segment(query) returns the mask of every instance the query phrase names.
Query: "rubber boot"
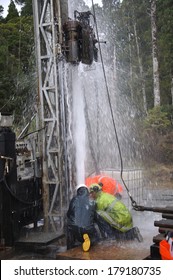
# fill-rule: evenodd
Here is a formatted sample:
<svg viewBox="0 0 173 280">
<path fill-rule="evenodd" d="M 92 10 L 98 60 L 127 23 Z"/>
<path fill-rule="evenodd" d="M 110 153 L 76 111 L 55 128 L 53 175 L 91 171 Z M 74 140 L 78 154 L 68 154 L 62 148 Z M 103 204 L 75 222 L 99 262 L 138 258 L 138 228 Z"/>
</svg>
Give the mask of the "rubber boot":
<svg viewBox="0 0 173 280">
<path fill-rule="evenodd" d="M 88 235 L 89 234 L 83 234 L 83 237 L 84 241 L 82 245 L 83 251 L 85 251 L 85 252 L 89 251 L 91 244 L 90 239 Z"/>
</svg>

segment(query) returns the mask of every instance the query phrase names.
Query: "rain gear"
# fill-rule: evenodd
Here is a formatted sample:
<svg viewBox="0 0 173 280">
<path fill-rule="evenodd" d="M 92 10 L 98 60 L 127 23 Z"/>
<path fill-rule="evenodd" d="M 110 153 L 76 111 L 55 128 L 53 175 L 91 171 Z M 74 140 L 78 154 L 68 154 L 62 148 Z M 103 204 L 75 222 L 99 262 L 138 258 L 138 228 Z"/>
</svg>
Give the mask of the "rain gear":
<svg viewBox="0 0 173 280">
<path fill-rule="evenodd" d="M 103 184 L 102 189 L 103 192 L 109 193 L 115 196 L 118 194 L 122 195 L 123 191 L 123 188 L 119 182 L 118 182 L 114 179 L 108 176 L 102 174 L 98 175 L 89 177 L 86 178 L 85 183 L 88 186 L 95 183 L 101 183 Z"/>
<path fill-rule="evenodd" d="M 97 241 L 98 241 L 99 238 L 96 230 L 94 224 L 95 209 L 95 205 L 94 201 L 90 200 L 89 195 L 88 188 L 82 187 L 80 187 L 77 191 L 77 195 L 71 200 L 67 214 L 67 249 L 70 249 L 76 246 L 76 241 L 80 242 L 84 242 L 83 236 L 84 234 L 88 234 L 92 244 Z"/>
<path fill-rule="evenodd" d="M 166 235 L 166 239 L 162 240 L 159 244 L 159 249 L 162 260 L 173 260 L 173 230 L 172 232 L 168 232 L 167 237 Z"/>
<path fill-rule="evenodd" d="M 99 191 L 97 194 L 96 201 L 97 213 L 108 223 L 114 228 L 122 232 L 126 232 L 133 227 L 133 224 L 132 217 L 129 211 L 125 205 L 120 201 L 112 195 L 110 194 Z"/>
<path fill-rule="evenodd" d="M 77 196 L 76 196 L 71 200 L 67 214 L 68 222 L 68 224 L 73 225 L 80 227 L 86 228 L 91 226 L 94 222 L 95 205 L 93 201 L 89 199 L 89 193 L 87 189 L 83 187 L 82 187 L 77 190 Z"/>
</svg>

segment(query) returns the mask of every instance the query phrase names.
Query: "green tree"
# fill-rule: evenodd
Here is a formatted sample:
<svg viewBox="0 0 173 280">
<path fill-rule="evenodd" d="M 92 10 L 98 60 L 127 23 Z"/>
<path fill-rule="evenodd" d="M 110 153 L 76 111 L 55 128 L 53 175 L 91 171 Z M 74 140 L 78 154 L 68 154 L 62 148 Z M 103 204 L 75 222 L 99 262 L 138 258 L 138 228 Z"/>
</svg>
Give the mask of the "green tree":
<svg viewBox="0 0 173 280">
<path fill-rule="evenodd" d="M 4 10 L 3 6 L 0 5 L 0 23 L 2 21 L 3 17 L 2 15 Z"/>
<path fill-rule="evenodd" d="M 172 89 L 173 71 L 173 38 L 172 34 L 173 26 L 173 2 L 170 0 L 158 0 L 157 4 L 158 18 L 157 16 L 158 36 L 159 55 L 160 67 L 160 78 L 161 94 L 161 98 L 162 104 L 173 104 L 173 97 L 171 93 Z"/>
<path fill-rule="evenodd" d="M 33 14 L 32 5 L 32 0 L 15 0 L 15 3 L 19 5 L 22 5 L 21 10 L 21 15 L 24 16 L 31 16 Z"/>
<path fill-rule="evenodd" d="M 11 0 L 11 1 L 8 7 L 8 13 L 6 19 L 6 21 L 8 21 L 17 17 L 19 17 L 19 14 L 15 4 L 13 0 Z"/>
<path fill-rule="evenodd" d="M 34 61 L 33 52 L 34 39 L 33 30 L 33 23 L 31 17 L 17 17 L 19 18 L 14 18 L 9 21 L 5 23 L 0 23 L 0 111 L 13 111 L 15 114 L 15 121 L 19 121 L 21 118 L 21 114 L 24 108 L 26 101 L 33 90 L 32 86 L 33 74 L 32 76 L 33 70 Z"/>
</svg>

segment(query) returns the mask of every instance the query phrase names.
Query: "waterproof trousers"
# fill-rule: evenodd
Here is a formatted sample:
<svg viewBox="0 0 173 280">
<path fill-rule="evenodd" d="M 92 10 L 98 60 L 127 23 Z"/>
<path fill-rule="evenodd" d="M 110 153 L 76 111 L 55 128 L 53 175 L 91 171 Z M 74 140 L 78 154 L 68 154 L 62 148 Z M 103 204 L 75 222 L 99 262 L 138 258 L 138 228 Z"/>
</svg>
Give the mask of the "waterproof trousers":
<svg viewBox="0 0 173 280">
<path fill-rule="evenodd" d="M 108 239 L 125 240 L 131 240 L 135 239 L 134 230 L 133 230 L 134 228 L 129 229 L 127 232 L 122 232 L 119 230 L 114 228 L 106 221 L 97 213 L 96 216 L 96 222 L 98 226 L 101 233 L 102 238 L 104 239 Z"/>
</svg>

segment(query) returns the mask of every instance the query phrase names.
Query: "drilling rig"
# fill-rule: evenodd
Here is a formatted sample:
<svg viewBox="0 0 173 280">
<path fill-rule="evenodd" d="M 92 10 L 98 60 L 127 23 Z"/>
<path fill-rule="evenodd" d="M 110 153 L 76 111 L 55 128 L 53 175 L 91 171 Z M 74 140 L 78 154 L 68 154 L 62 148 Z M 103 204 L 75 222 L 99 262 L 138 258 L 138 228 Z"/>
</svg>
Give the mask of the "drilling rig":
<svg viewBox="0 0 173 280">
<path fill-rule="evenodd" d="M 56 224 L 58 228 L 58 232 L 62 232 L 64 224 L 64 214 L 63 212 L 67 205 L 69 197 L 69 193 L 71 182 L 68 166 L 66 135 L 65 126 L 66 128 L 65 101 L 60 84 L 60 66 L 63 71 L 63 61 L 59 67 L 58 63 L 62 52 L 61 48 L 62 44 L 62 23 L 68 19 L 67 6 L 67 1 L 41 1 L 35 0 L 33 3 L 36 51 L 38 76 L 38 97 L 39 95 L 38 110 L 39 128 L 41 132 L 39 136 L 39 141 L 41 149 L 42 169 L 43 206 L 45 228 L 48 228 L 50 220 L 52 225 Z"/>
<path fill-rule="evenodd" d="M 54 217 L 58 226 L 58 231 L 63 230 L 64 224 L 64 211 L 67 207 L 72 189 L 75 184 L 75 172 L 72 168 L 73 157 L 67 152 L 74 149 L 69 144 L 67 140 L 69 136 L 67 128 L 69 123 L 68 106 L 68 102 L 64 94 L 64 78 L 62 73 L 64 73 L 64 63 L 70 63 L 76 65 L 80 63 L 91 65 L 94 60 L 97 61 L 97 50 L 96 45 L 97 41 L 93 29 L 90 24 L 90 17 L 94 17 L 90 11 L 84 12 L 74 11 L 74 19 L 68 19 L 68 0 L 37 0 L 33 2 L 35 33 L 36 49 L 39 89 L 39 110 L 40 128 L 42 131 L 40 141 L 42 148 L 42 163 L 43 171 L 42 175 L 43 191 L 43 198 L 44 216 L 45 220 L 49 218 L 54 224 Z"/>
<path fill-rule="evenodd" d="M 80 63 L 91 65 L 94 60 L 97 61 L 97 50 L 96 45 L 97 41 L 93 29 L 90 24 L 90 17 L 94 17 L 90 11 L 84 12 L 74 11 L 74 19 L 69 19 L 68 14 L 68 0 L 32 0 L 33 10 L 37 69 L 38 91 L 36 117 L 37 133 L 30 137 L 31 146 L 29 148 L 22 142 L 19 136 L 16 143 L 16 137 L 12 130 L 12 124 L 6 121 L 6 116 L 2 116 L 0 123 L 0 140 L 1 144 L 0 157 L 0 165 L 1 205 L 0 221 L 1 233 L 1 241 L 7 245 L 13 245 L 20 237 L 20 233 L 22 228 L 32 223 L 36 229 L 41 218 L 43 222 L 44 233 L 52 238 L 60 236 L 64 233 L 65 220 L 65 216 L 69 201 L 76 183 L 74 162 L 75 162 L 73 138 L 70 129 L 70 113 L 71 107 L 69 93 L 66 88 L 65 68 L 67 64 L 72 64 L 74 67 Z M 24 176 L 26 169 L 31 171 L 30 177 Z"/>
</svg>

